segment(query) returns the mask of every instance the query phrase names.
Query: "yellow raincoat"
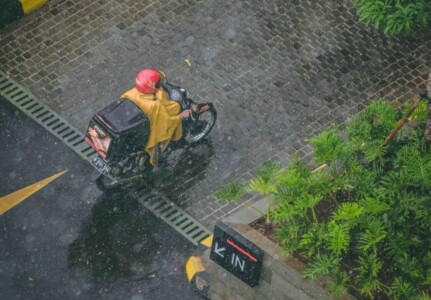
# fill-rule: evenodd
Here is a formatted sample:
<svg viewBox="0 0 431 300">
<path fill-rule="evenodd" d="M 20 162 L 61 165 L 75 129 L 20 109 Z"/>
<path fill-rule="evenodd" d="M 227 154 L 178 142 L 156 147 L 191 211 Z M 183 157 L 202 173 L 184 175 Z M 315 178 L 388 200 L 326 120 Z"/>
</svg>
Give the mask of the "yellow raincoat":
<svg viewBox="0 0 431 300">
<path fill-rule="evenodd" d="M 159 156 L 166 148 L 169 144 L 171 140 L 176 141 L 181 139 L 183 132 L 181 119 L 178 115 L 181 109 L 179 103 L 170 100 L 166 92 L 161 89 L 158 89 L 155 94 L 144 94 L 133 88 L 122 95 L 122 97 L 130 100 L 136 104 L 143 111 L 150 121 L 150 135 L 145 149 L 148 153 L 150 157 L 150 163 L 156 167 Z"/>
</svg>

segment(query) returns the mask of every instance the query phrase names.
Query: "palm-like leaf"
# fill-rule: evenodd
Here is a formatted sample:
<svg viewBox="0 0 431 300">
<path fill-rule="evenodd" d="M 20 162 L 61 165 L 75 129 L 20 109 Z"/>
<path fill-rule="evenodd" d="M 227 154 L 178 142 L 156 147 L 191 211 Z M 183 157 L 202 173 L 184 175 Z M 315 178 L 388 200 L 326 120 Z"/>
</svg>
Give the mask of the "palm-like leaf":
<svg viewBox="0 0 431 300">
<path fill-rule="evenodd" d="M 383 202 L 379 200 L 372 198 L 365 198 L 361 203 L 361 205 L 365 212 L 374 214 L 378 214 L 388 210 L 390 209 L 390 206 Z"/>
<path fill-rule="evenodd" d="M 321 246 L 323 246 L 325 236 L 324 231 L 324 227 L 321 225 L 317 224 L 313 224 L 306 233 L 302 235 L 299 245 L 299 249 L 303 249 L 302 254 L 308 257 L 311 257 L 316 254 Z"/>
<path fill-rule="evenodd" d="M 275 179 L 276 174 L 280 172 L 282 168 L 280 163 L 276 162 L 271 162 L 264 164 L 257 172 L 257 177 L 258 177 L 267 182 L 271 181 Z"/>
<path fill-rule="evenodd" d="M 266 181 L 265 179 L 261 177 L 254 178 L 256 179 L 251 180 L 248 186 L 248 190 L 251 191 L 266 195 L 277 192 L 276 191 L 276 185 L 270 181 Z"/>
<path fill-rule="evenodd" d="M 314 147 L 315 148 L 314 155 L 316 162 L 321 163 L 330 163 L 336 160 L 340 160 L 344 161 L 344 157 L 348 155 L 347 145 L 336 130 L 337 129 L 331 129 L 323 132 L 319 135 L 309 140 Z"/>
<path fill-rule="evenodd" d="M 423 246 L 423 242 L 416 237 L 411 236 L 407 233 L 402 232 L 398 230 L 398 231 L 388 233 L 388 235 L 385 249 L 385 253 L 394 261 L 401 261 L 406 253 L 408 253 L 410 249 L 419 249 Z"/>
<path fill-rule="evenodd" d="M 423 259 L 423 261 L 426 265 L 431 266 L 431 251 L 428 250 L 425 255 Z"/>
<path fill-rule="evenodd" d="M 277 187 L 270 178 L 266 178 L 258 177 L 250 181 L 248 188 L 249 191 L 256 192 L 267 196 L 266 201 L 266 212 L 265 216 L 266 220 L 267 223 L 271 223 L 271 195 L 275 193 L 277 191 Z"/>
<path fill-rule="evenodd" d="M 431 156 L 428 154 L 419 153 L 421 152 L 417 149 L 409 146 L 404 146 L 399 152 L 398 157 L 396 161 L 397 166 L 401 169 L 405 179 L 409 180 L 409 184 L 416 186 L 424 186 L 428 188 L 431 187 Z"/>
<path fill-rule="evenodd" d="M 333 216 L 333 220 L 340 221 L 340 220 L 344 221 L 348 221 L 347 224 L 351 224 L 351 223 L 355 224 L 356 222 L 360 217 L 364 210 L 358 203 L 354 202 L 350 203 L 343 203 L 339 205 Z"/>
<path fill-rule="evenodd" d="M 244 186 L 239 184 L 235 182 L 230 182 L 216 191 L 214 195 L 220 200 L 226 202 L 230 202 L 235 201 L 242 197 L 246 191 Z"/>
<path fill-rule="evenodd" d="M 391 289 L 396 299 L 412 299 L 413 297 L 417 292 L 417 290 L 411 283 L 404 280 L 402 278 L 396 277 L 392 285 L 391 284 Z"/>
<path fill-rule="evenodd" d="M 391 130 L 395 127 L 400 115 L 394 107 L 385 101 L 374 101 L 360 114 L 356 117 L 348 124 L 347 128 L 351 139 L 358 140 L 366 143 L 371 140 L 377 140 L 382 141 Z"/>
<path fill-rule="evenodd" d="M 415 300 L 431 300 L 431 296 L 427 293 L 424 291 L 422 291 L 422 293 L 418 295 L 413 298 Z"/>
<path fill-rule="evenodd" d="M 430 5 L 427 0 L 417 0 L 413 1 L 399 0 L 353 0 L 358 9 L 358 16 L 361 21 L 368 25 L 371 23 L 376 28 L 381 30 L 386 34 L 392 35 L 402 33 L 410 33 L 415 26 L 420 26 L 425 27 L 429 22 L 431 18 Z"/>
<path fill-rule="evenodd" d="M 394 262 L 395 268 L 397 270 L 397 274 L 404 275 L 404 277 L 407 277 L 413 279 L 418 279 L 423 277 L 424 272 L 422 268 L 421 263 L 416 257 L 408 255 L 407 253 L 403 253 L 405 254 L 399 258 L 398 256 Z"/>
<path fill-rule="evenodd" d="M 359 266 L 355 269 L 358 271 L 358 275 L 354 278 L 359 286 L 359 290 L 362 294 L 372 298 L 374 293 L 382 290 L 383 285 L 378 278 L 378 275 L 382 266 L 382 264 L 379 260 L 375 255 L 369 255 L 365 256 L 359 257 L 358 262 Z"/>
<path fill-rule="evenodd" d="M 372 162 L 378 159 L 382 162 L 387 149 L 387 147 L 383 146 L 383 142 L 380 140 L 372 140 L 374 141 L 370 141 L 363 143 L 362 152 L 364 153 L 366 162 Z"/>
<path fill-rule="evenodd" d="M 330 222 L 328 226 L 328 230 L 327 237 L 328 248 L 337 256 L 346 251 L 350 243 L 350 236 L 349 227 L 345 224 L 338 224 L 334 222 Z"/>
<path fill-rule="evenodd" d="M 276 232 L 277 238 L 278 243 L 283 247 L 283 250 L 285 254 L 291 254 L 295 252 L 298 248 L 299 246 L 298 236 L 301 234 L 301 230 L 303 230 L 303 226 L 301 226 L 294 224 L 287 224 L 289 225 L 279 227 Z"/>
<path fill-rule="evenodd" d="M 336 298 L 340 298 L 346 294 L 347 290 L 346 286 L 348 282 L 349 278 L 349 277 L 345 272 L 339 271 L 340 272 L 336 272 L 336 274 L 332 276 L 332 280 L 328 283 L 328 288 L 331 294 Z"/>
<path fill-rule="evenodd" d="M 334 180 L 334 178 L 330 176 L 328 172 L 322 171 L 321 172 L 317 172 L 310 175 L 308 179 L 308 187 L 307 191 L 312 194 L 319 194 L 323 195 L 328 194 L 342 188 L 342 186 L 340 186 L 340 182 Z"/>
<path fill-rule="evenodd" d="M 274 177 L 274 181 L 277 186 L 278 191 L 277 196 L 282 201 L 291 201 L 291 198 L 301 194 L 304 189 L 308 186 L 308 179 L 310 175 L 310 172 L 306 166 L 298 158 L 294 156 L 288 167 L 276 173 Z"/>
<path fill-rule="evenodd" d="M 361 234 L 359 240 L 359 244 L 358 248 L 363 251 L 366 252 L 370 249 L 374 249 L 374 255 L 376 255 L 376 245 L 385 238 L 387 234 L 382 224 L 378 221 L 377 220 L 373 220 L 372 222 L 365 226 L 369 227 L 362 233 Z"/>
<path fill-rule="evenodd" d="M 431 269 L 428 269 L 426 272 L 426 276 L 425 274 L 424 278 L 422 282 L 424 286 L 425 285 L 430 286 L 431 284 Z"/>
<path fill-rule="evenodd" d="M 322 255 L 317 255 L 315 259 L 309 264 L 304 274 L 305 278 L 313 280 L 330 274 L 332 272 L 339 269 L 339 265 L 341 260 L 338 256 L 334 255 L 320 254 Z"/>
<path fill-rule="evenodd" d="M 282 203 L 284 204 L 280 204 L 272 211 L 272 215 L 273 219 L 276 223 L 280 223 L 291 222 L 297 219 L 297 218 L 301 218 L 302 219 L 305 212 L 305 208 L 303 208 L 287 203 Z"/>
</svg>

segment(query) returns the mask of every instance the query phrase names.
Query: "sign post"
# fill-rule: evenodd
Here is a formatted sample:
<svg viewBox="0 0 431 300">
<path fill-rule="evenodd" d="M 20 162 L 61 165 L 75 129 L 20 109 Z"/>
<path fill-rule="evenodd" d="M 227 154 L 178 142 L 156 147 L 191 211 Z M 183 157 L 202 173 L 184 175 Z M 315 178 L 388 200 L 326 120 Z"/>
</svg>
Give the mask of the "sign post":
<svg viewBox="0 0 431 300">
<path fill-rule="evenodd" d="M 227 270 L 247 284 L 252 287 L 256 286 L 259 282 L 263 259 L 264 251 L 239 234 L 231 228 L 219 221 L 217 221 L 214 231 L 213 243 L 211 249 L 210 258 L 218 264 Z"/>
</svg>

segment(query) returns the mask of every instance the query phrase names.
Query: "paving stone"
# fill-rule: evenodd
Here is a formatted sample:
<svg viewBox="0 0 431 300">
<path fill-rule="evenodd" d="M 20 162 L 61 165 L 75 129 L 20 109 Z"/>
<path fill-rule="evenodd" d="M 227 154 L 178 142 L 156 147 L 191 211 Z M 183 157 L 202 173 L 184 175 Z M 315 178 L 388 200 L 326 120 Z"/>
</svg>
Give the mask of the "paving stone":
<svg viewBox="0 0 431 300">
<path fill-rule="evenodd" d="M 373 99 L 386 97 L 397 103 L 403 103 L 408 99 L 402 97 L 424 91 L 431 60 L 431 32 L 421 31 L 410 37 L 388 37 L 358 22 L 351 1 L 341 3 L 335 0 L 273 1 L 241 0 L 221 5 L 212 0 L 186 1 L 161 0 L 157 2 L 106 0 L 96 2 L 87 0 L 52 1 L 37 11 L 0 31 L 0 69 L 18 80 L 80 130 L 85 131 L 86 122 L 96 111 L 113 101 L 133 85 L 135 74 L 143 67 L 161 68 L 167 73 L 171 81 L 188 89 L 194 98 L 215 102 L 219 115 L 218 122 L 211 136 L 214 154 L 207 158 L 209 165 L 196 165 L 196 180 L 187 180 L 186 190 L 175 190 L 186 205 L 196 206 L 195 213 L 205 222 L 213 222 L 231 209 L 216 202 L 211 193 L 233 178 L 249 178 L 262 163 L 276 157 L 286 165 L 292 154 L 299 151 L 309 156 L 311 150 L 304 139 L 320 132 L 333 123 L 342 122 L 359 112 Z M 186 58 L 192 62 L 191 69 L 183 63 Z M 196 204 L 206 201 L 207 205 Z"/>
</svg>

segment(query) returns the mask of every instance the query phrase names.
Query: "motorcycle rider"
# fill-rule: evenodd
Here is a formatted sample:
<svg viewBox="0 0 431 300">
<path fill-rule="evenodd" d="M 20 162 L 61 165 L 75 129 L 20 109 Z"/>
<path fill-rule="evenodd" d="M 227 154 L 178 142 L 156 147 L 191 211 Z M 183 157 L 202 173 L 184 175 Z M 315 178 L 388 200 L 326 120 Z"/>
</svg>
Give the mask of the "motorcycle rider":
<svg viewBox="0 0 431 300">
<path fill-rule="evenodd" d="M 164 74 L 153 69 L 144 69 L 137 74 L 135 87 L 123 94 L 122 97 L 132 101 L 143 111 L 150 121 L 150 132 L 148 141 L 145 149 L 150 157 L 150 162 L 153 166 L 157 166 L 159 156 L 167 147 L 171 141 L 179 141 L 183 135 L 183 127 L 182 120 L 188 118 L 190 114 L 190 110 L 188 109 L 181 111 L 181 107 L 179 103 L 170 99 L 168 95 L 161 87 L 160 82 Z"/>
</svg>

